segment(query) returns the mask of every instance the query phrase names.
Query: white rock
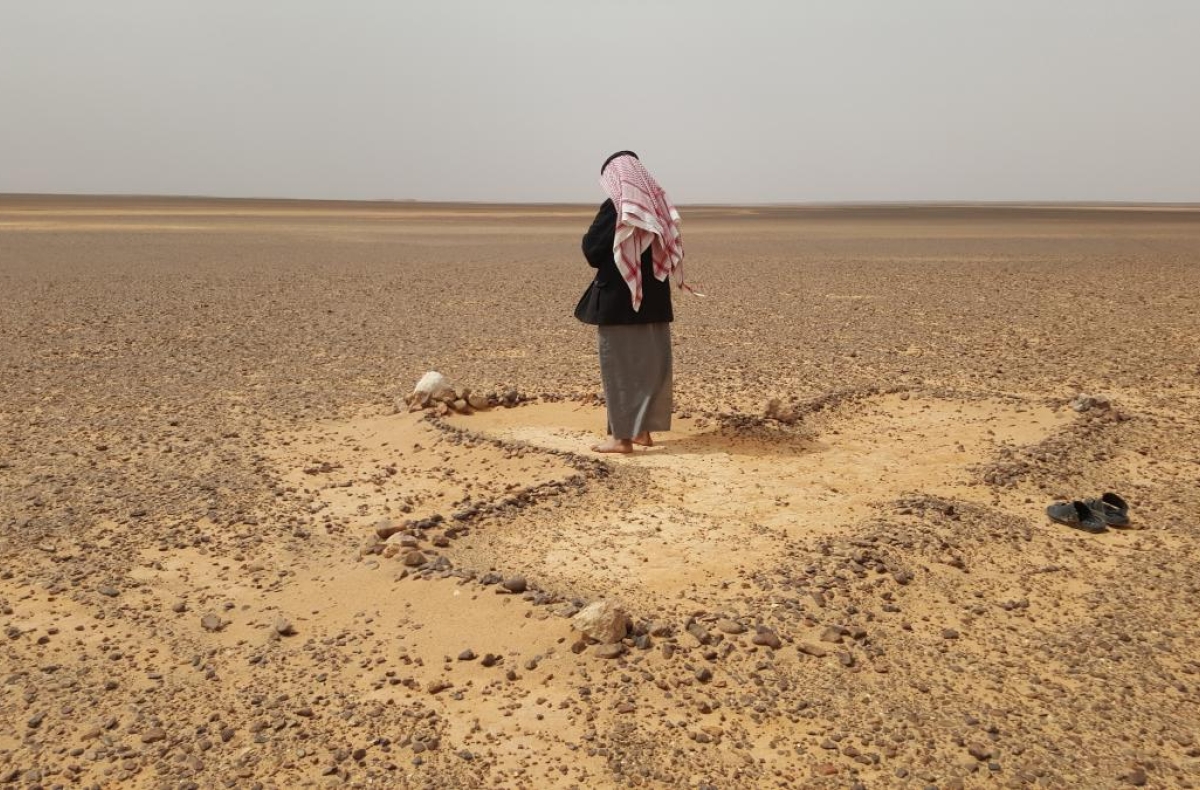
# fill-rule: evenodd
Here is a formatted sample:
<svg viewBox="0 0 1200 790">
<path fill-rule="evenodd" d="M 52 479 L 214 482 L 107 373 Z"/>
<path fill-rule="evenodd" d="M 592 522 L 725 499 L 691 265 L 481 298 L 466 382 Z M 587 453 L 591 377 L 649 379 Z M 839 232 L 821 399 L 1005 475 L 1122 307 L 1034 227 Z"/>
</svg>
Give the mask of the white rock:
<svg viewBox="0 0 1200 790">
<path fill-rule="evenodd" d="M 601 643 L 610 644 L 618 642 L 626 636 L 630 625 L 630 619 L 626 612 L 614 603 L 602 600 L 589 605 L 576 614 L 572 620 L 572 628 Z"/>
<path fill-rule="evenodd" d="M 454 394 L 454 389 L 448 379 L 436 371 L 428 371 L 417 383 L 410 398 L 415 402 L 426 404 L 431 400 L 441 400 Z"/>
</svg>

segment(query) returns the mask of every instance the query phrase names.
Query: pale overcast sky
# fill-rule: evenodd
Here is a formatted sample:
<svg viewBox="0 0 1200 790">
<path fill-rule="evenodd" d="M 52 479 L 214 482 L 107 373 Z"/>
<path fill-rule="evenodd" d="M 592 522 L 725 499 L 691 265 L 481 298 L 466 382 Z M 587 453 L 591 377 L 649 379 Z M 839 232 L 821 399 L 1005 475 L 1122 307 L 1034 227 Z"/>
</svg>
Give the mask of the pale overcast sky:
<svg viewBox="0 0 1200 790">
<path fill-rule="evenodd" d="M 824 2 L 681 0 L 425 0 L 105 0 L 0 0 L 0 192 L 113 193 L 501 201 L 590 201 L 601 199 L 597 168 L 612 150 L 634 148 L 677 202 L 1024 200 L 1200 201 L 1200 3 L 1195 0 L 828 0 Z"/>
</svg>

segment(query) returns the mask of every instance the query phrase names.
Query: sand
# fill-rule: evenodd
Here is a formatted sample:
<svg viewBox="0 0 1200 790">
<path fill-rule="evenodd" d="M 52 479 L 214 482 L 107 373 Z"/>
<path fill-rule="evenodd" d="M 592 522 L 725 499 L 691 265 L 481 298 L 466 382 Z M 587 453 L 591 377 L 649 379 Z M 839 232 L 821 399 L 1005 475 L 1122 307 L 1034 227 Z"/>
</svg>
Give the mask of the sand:
<svg viewBox="0 0 1200 790">
<path fill-rule="evenodd" d="M 1200 785 L 1200 520 L 1200 211 L 1188 206 L 697 207 L 684 211 L 689 276 L 709 298 L 676 297 L 676 425 L 652 448 L 617 458 L 587 452 L 603 424 L 593 332 L 570 317 L 590 274 L 577 249 L 593 207 L 0 196 L 0 783 L 23 787 L 1165 787 Z M 408 412 L 400 398 L 431 368 L 474 390 L 520 401 L 467 415 Z M 1130 501 L 1134 528 L 1091 535 L 1048 522 L 1046 503 L 1116 491 Z M 634 627 L 618 648 L 587 642 L 572 627 L 574 612 L 600 599 L 623 606 Z M 1102 399 L 1084 412 L 1071 406 L 1082 392 Z"/>
</svg>

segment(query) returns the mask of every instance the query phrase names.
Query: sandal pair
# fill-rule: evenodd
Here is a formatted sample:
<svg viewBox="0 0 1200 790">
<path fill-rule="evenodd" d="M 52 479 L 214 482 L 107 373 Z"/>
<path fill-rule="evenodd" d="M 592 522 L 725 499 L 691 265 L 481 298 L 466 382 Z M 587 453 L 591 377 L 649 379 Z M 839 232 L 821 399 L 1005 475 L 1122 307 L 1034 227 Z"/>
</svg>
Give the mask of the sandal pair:
<svg viewBox="0 0 1200 790">
<path fill-rule="evenodd" d="M 1130 525 L 1127 502 L 1117 494 L 1107 491 L 1099 498 L 1054 503 L 1047 507 L 1046 512 L 1049 518 L 1056 522 L 1092 533 L 1098 533 L 1106 531 L 1108 527 L 1126 527 Z"/>
</svg>

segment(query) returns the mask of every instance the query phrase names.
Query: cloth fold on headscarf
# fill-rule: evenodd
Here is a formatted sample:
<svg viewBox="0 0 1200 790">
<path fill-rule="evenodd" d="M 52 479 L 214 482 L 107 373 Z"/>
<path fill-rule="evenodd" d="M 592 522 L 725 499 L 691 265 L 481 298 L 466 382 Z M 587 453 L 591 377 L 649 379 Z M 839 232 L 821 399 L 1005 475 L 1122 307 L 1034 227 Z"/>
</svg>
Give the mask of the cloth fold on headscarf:
<svg viewBox="0 0 1200 790">
<path fill-rule="evenodd" d="M 647 248 L 652 248 L 654 277 L 662 282 L 675 275 L 681 289 L 692 291 L 684 284 L 682 266 L 684 253 L 679 225 L 680 215 L 660 185 L 635 156 L 630 152 L 611 159 L 603 168 L 600 180 L 603 189 L 612 200 L 617 214 L 616 230 L 614 238 L 614 261 L 631 293 L 633 310 L 638 311 L 643 299 L 641 265 L 641 256 Z"/>
</svg>

